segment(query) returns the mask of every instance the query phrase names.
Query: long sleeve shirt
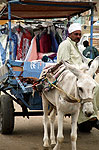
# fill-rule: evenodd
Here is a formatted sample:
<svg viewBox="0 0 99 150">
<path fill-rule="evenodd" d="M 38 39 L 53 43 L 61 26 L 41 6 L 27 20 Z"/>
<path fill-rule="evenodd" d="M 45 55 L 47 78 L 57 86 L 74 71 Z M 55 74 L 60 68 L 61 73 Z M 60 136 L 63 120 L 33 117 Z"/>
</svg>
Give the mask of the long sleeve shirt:
<svg viewBox="0 0 99 150">
<path fill-rule="evenodd" d="M 83 62 L 82 56 L 76 44 L 76 42 L 72 41 L 68 36 L 67 39 L 65 41 L 61 42 L 61 44 L 59 46 L 57 56 L 57 62 L 61 62 L 59 61 L 63 60 L 67 61 L 72 64 L 81 65 Z"/>
</svg>

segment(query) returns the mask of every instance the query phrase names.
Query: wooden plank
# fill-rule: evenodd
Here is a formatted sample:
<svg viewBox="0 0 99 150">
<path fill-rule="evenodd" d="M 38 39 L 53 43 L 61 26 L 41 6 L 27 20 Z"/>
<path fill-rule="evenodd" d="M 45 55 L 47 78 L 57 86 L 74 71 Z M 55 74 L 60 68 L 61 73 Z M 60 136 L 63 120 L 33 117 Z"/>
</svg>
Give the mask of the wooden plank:
<svg viewBox="0 0 99 150">
<path fill-rule="evenodd" d="M 23 67 L 18 67 L 14 66 L 12 67 L 14 71 L 23 71 Z"/>
</svg>

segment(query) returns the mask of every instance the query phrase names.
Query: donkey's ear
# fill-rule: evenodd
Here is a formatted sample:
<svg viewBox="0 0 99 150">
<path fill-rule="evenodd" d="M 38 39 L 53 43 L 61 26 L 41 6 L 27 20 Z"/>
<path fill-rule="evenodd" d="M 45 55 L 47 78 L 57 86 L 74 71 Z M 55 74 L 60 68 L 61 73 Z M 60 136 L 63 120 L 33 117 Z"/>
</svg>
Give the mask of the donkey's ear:
<svg viewBox="0 0 99 150">
<path fill-rule="evenodd" d="M 97 70 L 99 66 L 99 56 L 97 56 L 92 62 L 88 71 L 88 75 L 89 73 L 92 77 L 94 75 Z"/>
<path fill-rule="evenodd" d="M 68 63 L 64 61 L 62 61 L 63 63 L 66 67 L 68 69 L 76 76 L 79 77 L 82 73 L 83 72 L 76 67 L 75 66 Z"/>
</svg>

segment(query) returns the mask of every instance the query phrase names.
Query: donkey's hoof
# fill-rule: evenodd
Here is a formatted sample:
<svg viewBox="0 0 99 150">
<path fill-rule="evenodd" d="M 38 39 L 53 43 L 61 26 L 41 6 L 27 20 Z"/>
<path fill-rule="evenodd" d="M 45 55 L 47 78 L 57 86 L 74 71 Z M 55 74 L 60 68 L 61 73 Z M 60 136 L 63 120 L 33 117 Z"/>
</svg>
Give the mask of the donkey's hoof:
<svg viewBox="0 0 99 150">
<path fill-rule="evenodd" d="M 51 141 L 51 146 L 53 146 L 54 145 L 55 147 L 56 143 L 55 139 L 54 139 L 52 140 Z"/>
<path fill-rule="evenodd" d="M 58 137 L 57 139 L 59 143 L 62 143 L 64 141 L 64 137 Z"/>
<path fill-rule="evenodd" d="M 44 140 L 43 148 L 44 147 L 45 148 L 49 148 L 50 146 L 48 140 Z"/>
</svg>

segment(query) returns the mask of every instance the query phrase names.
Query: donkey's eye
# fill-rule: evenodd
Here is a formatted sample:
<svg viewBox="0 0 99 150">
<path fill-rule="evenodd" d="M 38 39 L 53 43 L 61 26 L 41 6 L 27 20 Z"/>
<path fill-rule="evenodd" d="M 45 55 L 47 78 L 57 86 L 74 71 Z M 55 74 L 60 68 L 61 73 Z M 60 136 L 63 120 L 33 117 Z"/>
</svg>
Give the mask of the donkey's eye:
<svg viewBox="0 0 99 150">
<path fill-rule="evenodd" d="M 95 88 L 95 86 L 92 91 L 92 94 L 94 92 Z"/>
<path fill-rule="evenodd" d="M 83 90 L 80 86 L 79 88 L 79 91 L 82 92 L 83 92 Z"/>
</svg>

